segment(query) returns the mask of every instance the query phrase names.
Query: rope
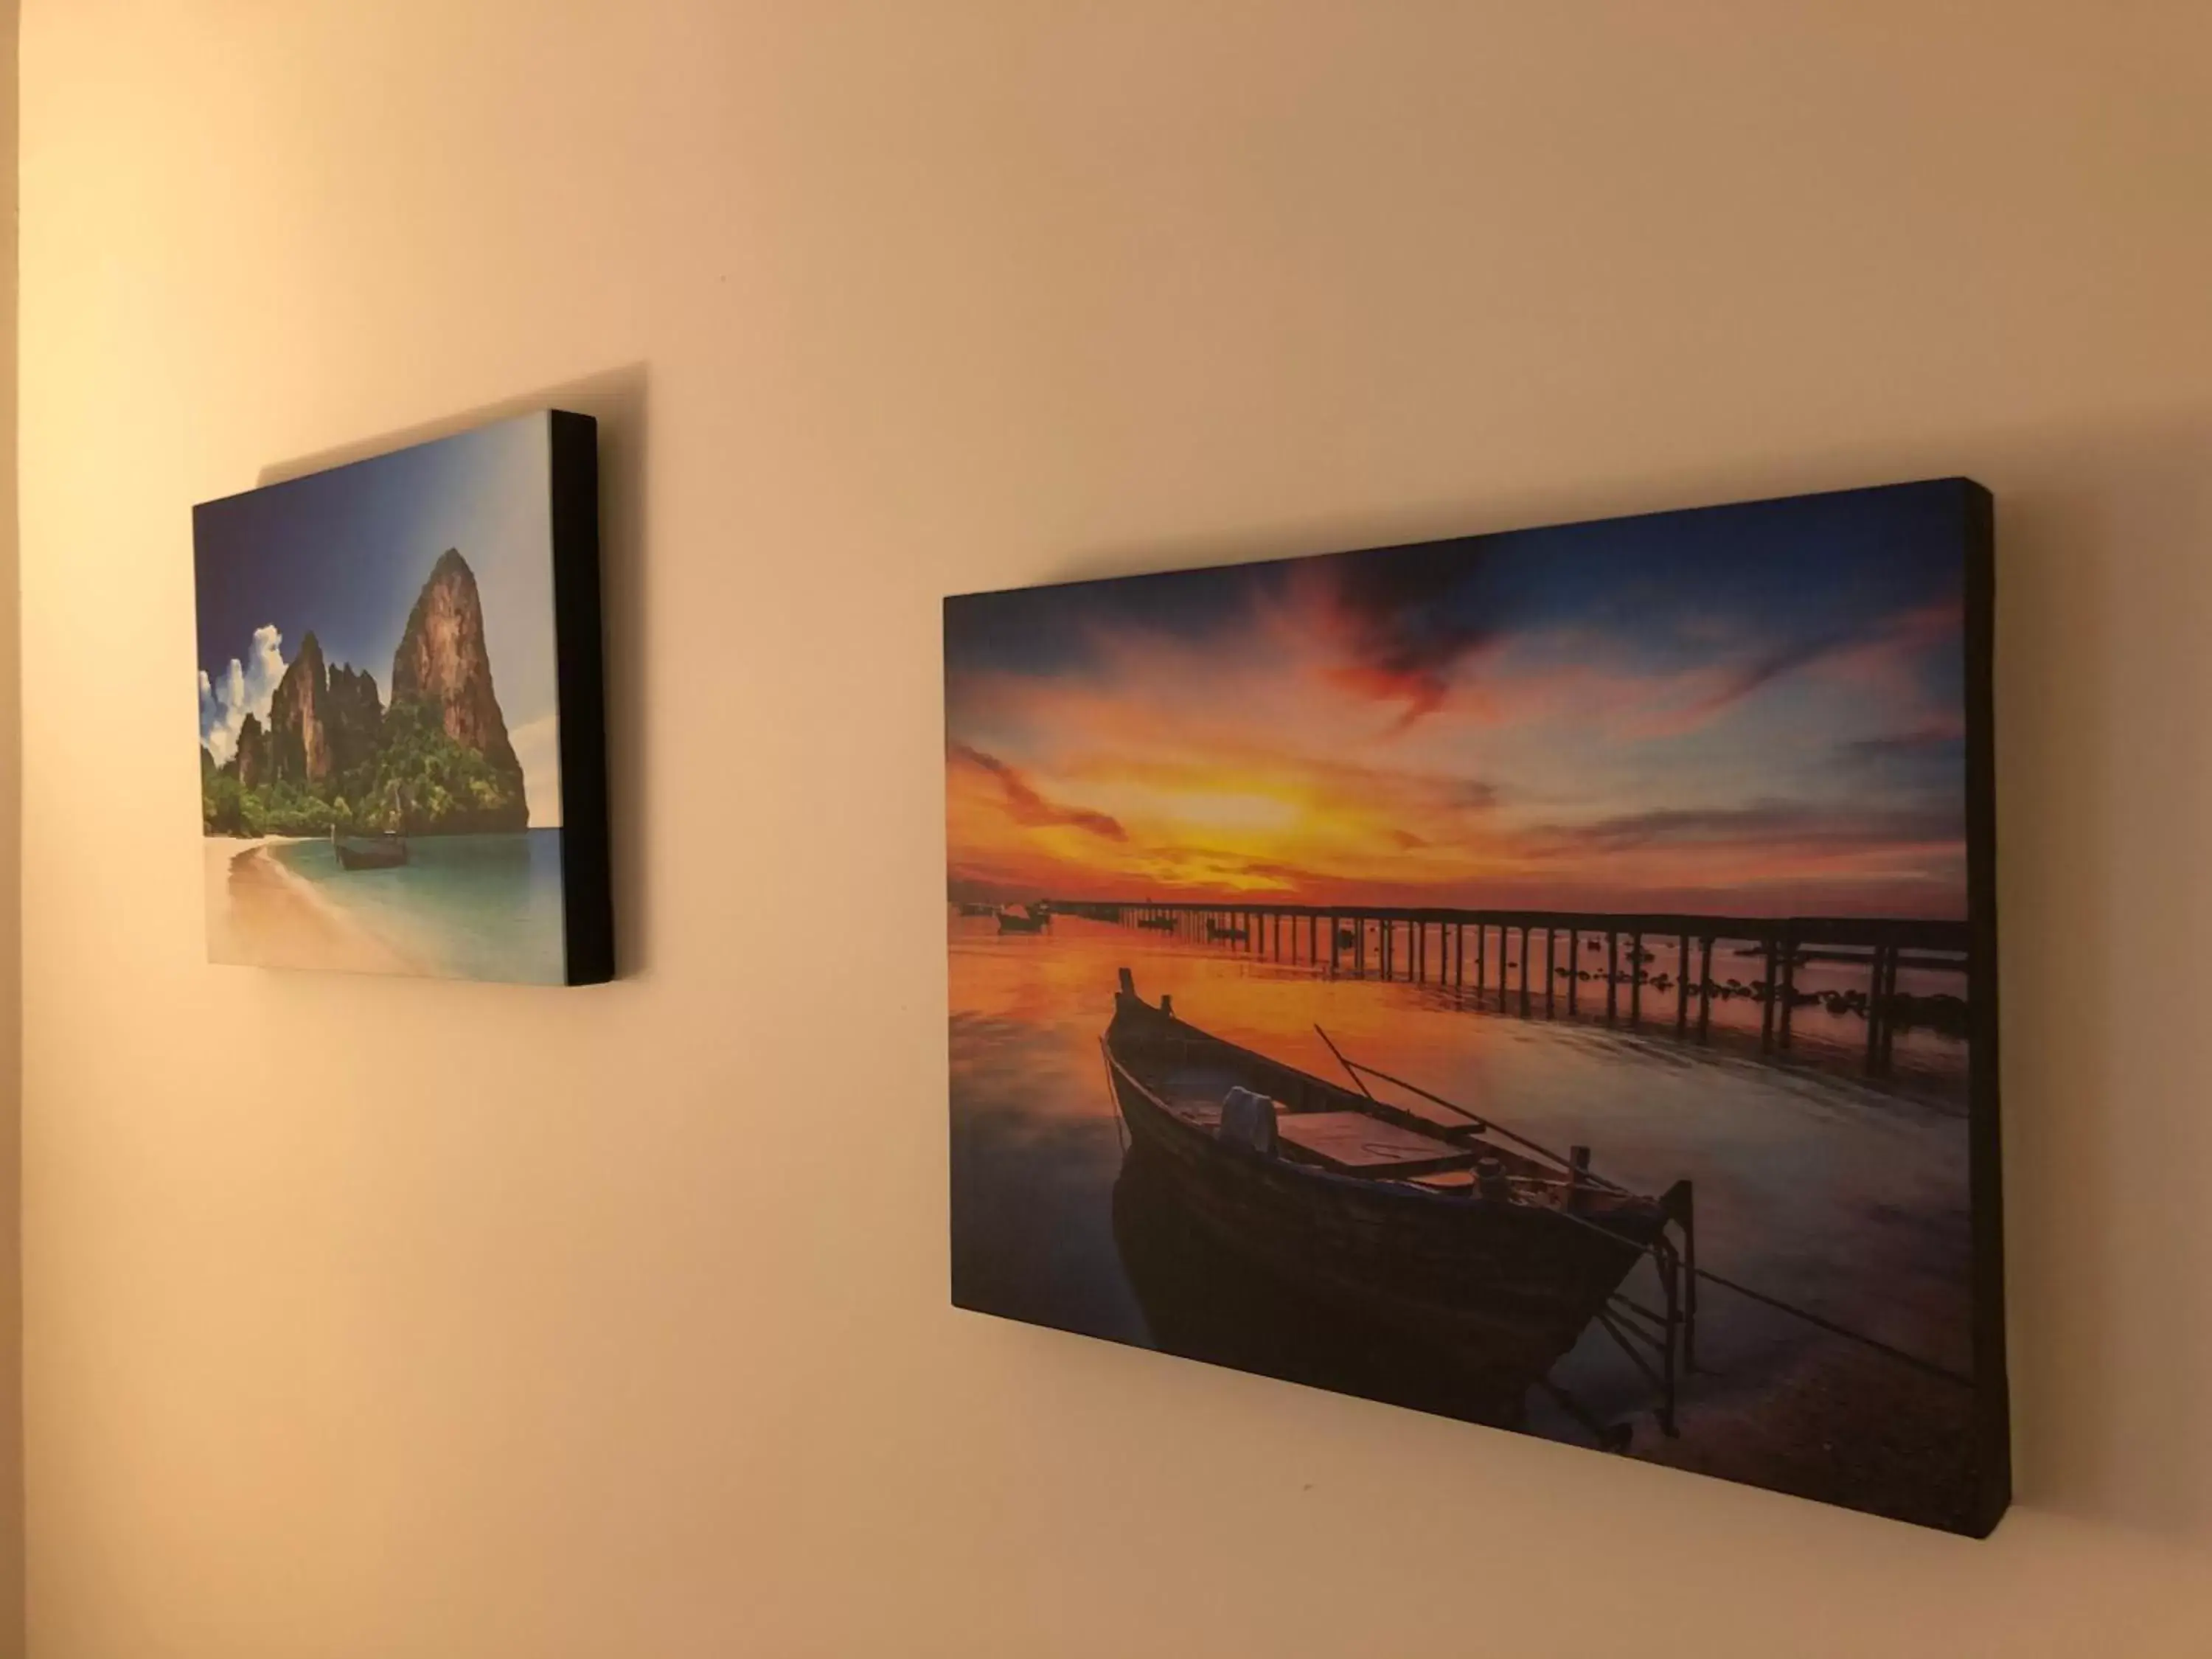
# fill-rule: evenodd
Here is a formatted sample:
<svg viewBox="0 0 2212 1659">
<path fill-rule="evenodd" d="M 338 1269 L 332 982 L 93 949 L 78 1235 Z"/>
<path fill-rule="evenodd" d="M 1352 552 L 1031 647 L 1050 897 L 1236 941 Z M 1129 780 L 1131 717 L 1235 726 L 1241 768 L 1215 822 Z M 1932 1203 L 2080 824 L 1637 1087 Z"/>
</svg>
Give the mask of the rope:
<svg viewBox="0 0 2212 1659">
<path fill-rule="evenodd" d="M 1974 1378 L 1852 1329 L 1703 1267 L 1691 1267 L 1693 1276 L 1796 1318 L 1828 1333 L 1860 1344 L 1932 1376 L 1969 1389 L 1974 1387 Z M 1362 1063 L 1351 1061 L 1338 1054 L 1349 1071 L 1356 1070 L 1407 1090 L 1565 1166 L 1567 1162 L 1547 1148 L 1411 1083 Z M 1609 1230 L 1564 1210 L 1557 1212 L 1562 1218 L 1619 1243 L 1630 1242 Z M 1592 1173 L 1589 1181 L 1620 1193 L 1626 1190 Z M 1638 1254 L 1656 1258 L 1656 1252 L 1650 1245 L 1638 1246 Z"/>
<path fill-rule="evenodd" d="M 1935 1378 L 1970 1389 L 1976 1385 L 1972 1377 L 1846 1327 L 1718 1273 L 1678 1261 L 1692 1276 L 1794 1317 L 1832 1334 L 1862 1345 Z M 1350 1073 L 1362 1072 L 1412 1091 L 1565 1166 L 1566 1161 L 1542 1146 L 1426 1091 L 1377 1069 L 1346 1060 L 1316 1024 L 1316 1029 Z M 1584 1218 L 1563 1209 L 1551 1212 L 1563 1220 L 1599 1234 L 1617 1245 L 1629 1245 L 1641 1256 L 1660 1259 L 1653 1244 L 1639 1244 Z M 1102 1037 L 1101 1045 L 1110 1071 L 1126 1077 L 1144 1095 L 1165 1109 L 1164 1102 L 1119 1063 Z M 1627 1190 L 1591 1174 L 1589 1180 L 1622 1194 Z"/>
</svg>

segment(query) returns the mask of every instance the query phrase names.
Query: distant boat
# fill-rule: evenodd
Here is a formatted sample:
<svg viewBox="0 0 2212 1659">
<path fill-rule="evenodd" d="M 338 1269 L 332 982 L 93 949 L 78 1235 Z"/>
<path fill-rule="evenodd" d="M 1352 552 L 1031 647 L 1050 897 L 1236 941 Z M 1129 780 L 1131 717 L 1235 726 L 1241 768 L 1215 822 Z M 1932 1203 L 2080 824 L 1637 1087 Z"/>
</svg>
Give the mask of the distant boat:
<svg viewBox="0 0 2212 1659">
<path fill-rule="evenodd" d="M 1176 917 L 1170 915 L 1158 915 L 1141 918 L 1135 924 L 1139 928 L 1163 932 L 1173 932 L 1176 926 Z"/>
<path fill-rule="evenodd" d="M 1114 1101 L 1132 1137 L 1130 1157 L 1150 1159 L 1195 1225 L 1283 1284 L 1493 1366 L 1541 1376 L 1575 1342 L 1669 1223 L 1687 1220 L 1686 1185 L 1654 1200 L 1592 1176 L 1584 1160 L 1560 1161 L 1483 1121 L 1443 1123 L 1349 1090 L 1218 1038 L 1139 998 L 1126 968 L 1103 1043 Z"/>
<path fill-rule="evenodd" d="M 996 915 L 1000 933 L 1038 934 L 1045 932 L 1049 926 L 1050 914 L 1041 908 L 1034 908 L 1028 912 L 1001 911 Z"/>
<path fill-rule="evenodd" d="M 958 914 L 966 916 L 983 916 L 995 914 L 995 907 L 987 903 L 963 902 L 958 904 Z"/>
<path fill-rule="evenodd" d="M 1249 936 L 1247 930 L 1242 927 L 1228 927 L 1210 920 L 1206 922 L 1206 937 L 1210 941 L 1247 943 Z"/>
<path fill-rule="evenodd" d="M 334 827 L 330 839 L 340 866 L 348 872 L 398 867 L 408 864 L 410 856 L 408 842 L 404 836 L 388 831 L 365 837 L 341 837 Z"/>
</svg>

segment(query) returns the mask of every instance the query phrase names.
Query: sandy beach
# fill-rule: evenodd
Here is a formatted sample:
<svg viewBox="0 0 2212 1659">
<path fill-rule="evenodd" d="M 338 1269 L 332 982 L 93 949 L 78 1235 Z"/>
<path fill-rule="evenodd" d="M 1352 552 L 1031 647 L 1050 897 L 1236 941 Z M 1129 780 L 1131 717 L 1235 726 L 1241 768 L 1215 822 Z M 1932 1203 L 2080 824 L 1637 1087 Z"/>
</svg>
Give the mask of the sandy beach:
<svg viewBox="0 0 2212 1659">
<path fill-rule="evenodd" d="M 269 849 L 295 838 L 266 837 L 252 840 L 210 836 L 204 843 L 210 960 L 252 965 L 387 973 L 419 973 L 419 965 L 338 910 L 270 854 Z"/>
</svg>

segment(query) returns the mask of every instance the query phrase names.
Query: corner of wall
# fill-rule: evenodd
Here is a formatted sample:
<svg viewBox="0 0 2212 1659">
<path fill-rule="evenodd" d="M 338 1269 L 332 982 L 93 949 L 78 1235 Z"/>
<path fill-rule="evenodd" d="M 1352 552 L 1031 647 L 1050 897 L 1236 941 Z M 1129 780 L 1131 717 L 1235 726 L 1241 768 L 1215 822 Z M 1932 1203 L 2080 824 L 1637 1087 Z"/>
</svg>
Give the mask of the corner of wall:
<svg viewBox="0 0 2212 1659">
<path fill-rule="evenodd" d="M 21 1391 L 21 1246 L 20 841 L 21 775 L 18 524 L 16 481 L 19 64 L 19 0 L 0 0 L 0 1653 L 21 1654 L 25 1645 L 25 1555 Z"/>
</svg>

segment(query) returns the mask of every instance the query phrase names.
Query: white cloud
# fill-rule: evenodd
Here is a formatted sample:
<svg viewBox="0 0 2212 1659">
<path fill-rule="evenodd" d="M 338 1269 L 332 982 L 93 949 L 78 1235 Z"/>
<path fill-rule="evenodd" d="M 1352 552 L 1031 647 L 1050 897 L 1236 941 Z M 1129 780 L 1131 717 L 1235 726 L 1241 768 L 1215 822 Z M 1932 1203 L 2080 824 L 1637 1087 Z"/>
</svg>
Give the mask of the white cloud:
<svg viewBox="0 0 2212 1659">
<path fill-rule="evenodd" d="M 256 629 L 245 662 L 234 658 L 214 681 L 204 669 L 198 676 L 200 738 L 218 765 L 228 764 L 236 752 L 238 734 L 248 713 L 267 725 L 272 697 L 285 670 L 280 632 L 272 623 Z"/>
</svg>

